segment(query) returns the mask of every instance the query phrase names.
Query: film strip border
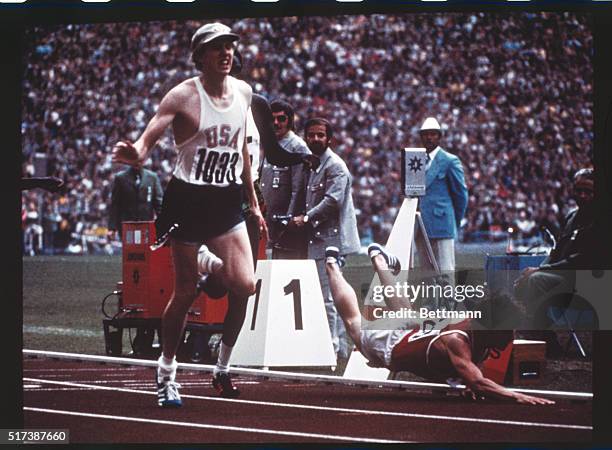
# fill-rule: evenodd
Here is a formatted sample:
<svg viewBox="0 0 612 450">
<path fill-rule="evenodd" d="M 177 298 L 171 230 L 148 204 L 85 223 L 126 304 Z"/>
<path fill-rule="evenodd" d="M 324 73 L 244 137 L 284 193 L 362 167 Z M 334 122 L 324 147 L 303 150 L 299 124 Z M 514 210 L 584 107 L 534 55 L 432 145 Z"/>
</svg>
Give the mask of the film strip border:
<svg viewBox="0 0 612 450">
<path fill-rule="evenodd" d="M 51 2 L 44 0 L 0 0 L 0 6 L 27 7 L 45 7 L 49 9 L 60 9 L 64 7 L 72 7 L 80 5 L 95 4 L 101 5 L 106 4 L 115 7 L 136 7 L 143 8 L 149 6 L 193 5 L 197 6 L 224 5 L 240 5 L 268 3 L 274 3 L 280 6 L 311 6 L 349 3 L 367 5 L 389 6 L 398 7 L 426 3 L 445 3 L 455 5 L 477 5 L 481 7 L 512 3 L 524 3 L 536 5 L 541 7 L 583 5 L 597 3 L 612 3 L 612 0 L 491 0 L 484 3 L 479 0 L 226 0 L 222 1 L 218 0 L 160 0 L 134 1 L 126 2 L 122 0 L 67 0 Z"/>
<path fill-rule="evenodd" d="M 21 30 L 25 27 L 65 24 L 112 22 L 132 22 L 166 20 L 201 20 L 207 18 L 226 18 L 300 16 L 320 16 L 366 14 L 437 13 L 468 12 L 492 12 L 507 13 L 523 11 L 547 11 L 593 13 L 595 21 L 612 20 L 612 0 L 129 0 L 25 0 L 0 0 L 0 25 L 7 30 Z"/>
<path fill-rule="evenodd" d="M 463 4 L 469 3 L 476 4 L 481 4 L 477 1 L 463 0 L 422 0 L 398 2 L 399 1 L 386 1 L 376 0 L 377 4 L 384 3 L 396 5 L 401 4 L 408 4 L 422 2 L 429 2 Z M 72 1 L 56 2 L 52 4 L 55 8 L 64 4 L 87 3 L 111 3 L 118 5 L 120 0 L 78 0 Z M 187 3 L 200 4 L 211 3 L 204 0 L 162 0 L 155 2 L 154 0 L 146 3 L 150 5 L 168 3 L 173 4 Z M 0 4 L 10 4 L 41 5 L 47 3 L 42 0 L 0 0 Z M 553 1 L 542 2 L 549 5 L 552 4 L 576 4 L 598 2 L 612 2 L 612 0 L 575 0 L 570 2 L 561 0 Z M 319 0 L 314 3 L 370 3 L 375 0 Z M 254 3 L 306 3 L 305 0 L 298 1 L 294 0 L 247 0 Z M 502 0 L 498 1 L 492 1 L 487 3 L 529 2 L 534 2 L 537 0 Z M 243 3 L 245 2 L 229 1 L 225 3 Z M 310 0 L 308 3 L 313 4 Z"/>
</svg>

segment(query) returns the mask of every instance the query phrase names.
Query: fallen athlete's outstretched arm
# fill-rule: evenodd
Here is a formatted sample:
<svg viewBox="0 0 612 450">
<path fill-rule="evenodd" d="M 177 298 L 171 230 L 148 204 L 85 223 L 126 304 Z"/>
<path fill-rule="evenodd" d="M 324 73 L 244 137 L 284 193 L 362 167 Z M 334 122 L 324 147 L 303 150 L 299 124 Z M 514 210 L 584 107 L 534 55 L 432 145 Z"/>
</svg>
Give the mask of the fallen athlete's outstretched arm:
<svg viewBox="0 0 612 450">
<path fill-rule="evenodd" d="M 111 161 L 135 166 L 141 164 L 147 159 L 148 155 L 151 150 L 161 137 L 168 126 L 172 123 L 182 104 L 186 103 L 188 91 L 184 83 L 182 83 L 170 90 L 163 98 L 156 113 L 149 122 L 145 130 L 135 143 L 128 141 L 120 141 L 114 146 Z"/>
<path fill-rule="evenodd" d="M 459 376 L 474 393 L 487 397 L 491 397 L 504 400 L 509 400 L 525 404 L 554 404 L 554 401 L 538 397 L 526 395 L 512 391 L 504 387 L 485 377 L 480 369 L 471 359 L 472 355 L 470 345 L 464 338 L 457 334 L 449 334 L 440 338 L 441 342 L 445 345 L 449 359 Z"/>
</svg>

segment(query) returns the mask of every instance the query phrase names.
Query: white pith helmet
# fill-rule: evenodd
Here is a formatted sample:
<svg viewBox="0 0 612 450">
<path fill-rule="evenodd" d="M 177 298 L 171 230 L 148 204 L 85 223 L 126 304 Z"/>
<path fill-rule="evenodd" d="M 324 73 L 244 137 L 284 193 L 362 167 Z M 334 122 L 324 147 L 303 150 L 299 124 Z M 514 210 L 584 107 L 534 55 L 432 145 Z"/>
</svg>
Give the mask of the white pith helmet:
<svg viewBox="0 0 612 450">
<path fill-rule="evenodd" d="M 441 128 L 440 125 L 436 119 L 437 118 L 431 117 L 427 117 L 429 118 L 426 118 L 422 125 L 420 129 L 420 131 L 433 130 L 441 132 Z"/>
</svg>

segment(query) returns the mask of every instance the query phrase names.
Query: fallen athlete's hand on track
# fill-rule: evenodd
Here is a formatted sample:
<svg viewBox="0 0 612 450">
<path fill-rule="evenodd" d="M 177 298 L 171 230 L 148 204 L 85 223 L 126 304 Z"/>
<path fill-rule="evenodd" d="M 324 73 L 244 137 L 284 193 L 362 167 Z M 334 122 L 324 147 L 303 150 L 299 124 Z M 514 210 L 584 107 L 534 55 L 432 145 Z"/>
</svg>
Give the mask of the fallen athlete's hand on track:
<svg viewBox="0 0 612 450">
<path fill-rule="evenodd" d="M 129 141 L 120 141 L 113 147 L 112 154 L 112 163 L 122 163 L 127 164 L 132 166 L 136 166 L 140 164 L 139 153 L 134 144 Z"/>
<path fill-rule="evenodd" d="M 516 402 L 521 404 L 542 405 L 551 405 L 556 403 L 551 400 L 543 398 L 517 393 L 515 398 Z"/>
</svg>

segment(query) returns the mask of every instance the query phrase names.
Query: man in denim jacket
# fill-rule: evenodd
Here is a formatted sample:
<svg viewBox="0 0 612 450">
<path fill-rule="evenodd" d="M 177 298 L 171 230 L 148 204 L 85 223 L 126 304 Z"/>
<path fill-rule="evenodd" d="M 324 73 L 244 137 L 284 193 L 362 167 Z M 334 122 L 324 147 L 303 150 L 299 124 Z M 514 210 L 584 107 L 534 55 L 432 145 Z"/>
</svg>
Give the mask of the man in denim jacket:
<svg viewBox="0 0 612 450">
<path fill-rule="evenodd" d="M 352 178 L 344 161 L 329 148 L 333 131 L 328 121 L 320 118 L 309 119 L 305 126 L 305 139 L 312 153 L 320 158 L 320 166 L 309 174 L 306 196 L 306 213 L 293 218 L 290 227 L 306 228 L 308 243 L 308 258 L 316 261 L 334 349 L 340 358 L 348 358 L 349 352 L 345 329 L 341 319 L 336 311 L 329 287 L 329 282 L 325 268 L 325 247 L 333 246 L 338 248 L 340 255 L 347 255 L 359 251 L 360 245 L 352 196 Z"/>
</svg>

